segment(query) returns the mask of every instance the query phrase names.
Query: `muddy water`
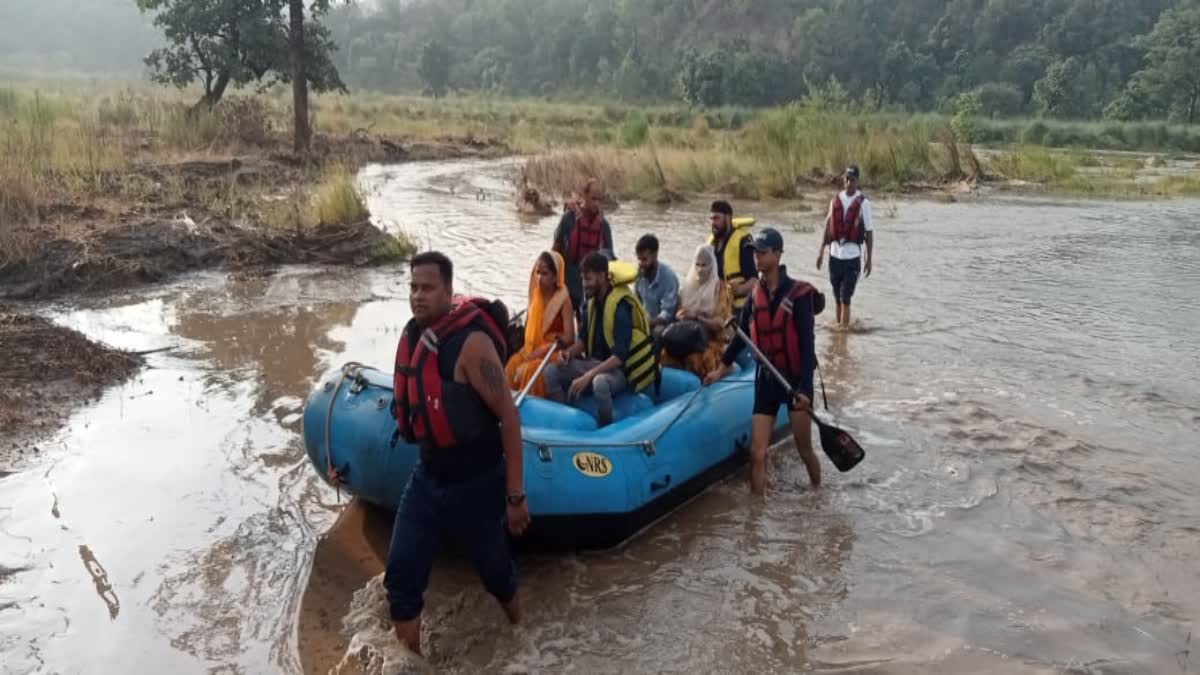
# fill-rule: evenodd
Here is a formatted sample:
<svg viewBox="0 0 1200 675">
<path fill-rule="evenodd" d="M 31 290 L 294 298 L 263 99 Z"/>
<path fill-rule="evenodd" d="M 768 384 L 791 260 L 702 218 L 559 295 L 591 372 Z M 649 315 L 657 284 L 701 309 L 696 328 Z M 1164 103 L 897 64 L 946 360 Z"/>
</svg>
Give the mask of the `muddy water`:
<svg viewBox="0 0 1200 675">
<path fill-rule="evenodd" d="M 879 262 L 856 302 L 857 330 L 847 336 L 819 330 L 818 345 L 833 408 L 869 449 L 869 460 L 849 475 L 831 475 L 820 494 L 809 490 L 795 455 L 782 446 L 772 459 L 772 488 L 765 502 L 750 501 L 741 480 L 718 486 L 617 552 L 523 561 L 526 627 L 497 630 L 500 615 L 462 564 L 449 559 L 435 574 L 430 595 L 431 663 L 449 672 L 901 672 L 1170 673 L 1200 669 L 1186 642 L 1200 615 L 1200 383 L 1200 302 L 1200 202 L 1052 204 L 987 196 L 954 204 L 879 202 Z M 406 314 L 404 272 L 289 269 L 269 279 L 233 281 L 211 274 L 99 303 L 43 308 L 61 321 L 123 348 L 173 348 L 153 355 L 144 376 L 78 413 L 44 448 L 41 467 L 0 481 L 0 672 L 300 672 L 302 646 L 338 642 L 341 616 L 325 617 L 325 633 L 297 629 L 314 550 L 342 507 L 304 461 L 298 435 L 302 400 L 318 373 L 351 359 L 386 365 Z M 363 172 L 374 214 L 451 254 L 459 264 L 460 289 L 521 299 L 531 258 L 549 239 L 555 220 L 523 221 L 512 214 L 501 162 L 376 167 Z M 625 207 L 610 216 L 623 257 L 643 231 L 659 232 L 667 261 L 682 267 L 705 231 L 702 210 Z M 813 280 L 816 236 L 785 229 L 791 272 Z M 361 622 L 379 609 L 377 587 L 365 589 L 351 618 Z M 814 221 L 813 215 L 763 209 L 755 215 L 785 223 Z M 358 646 L 384 642 L 363 630 Z"/>
</svg>

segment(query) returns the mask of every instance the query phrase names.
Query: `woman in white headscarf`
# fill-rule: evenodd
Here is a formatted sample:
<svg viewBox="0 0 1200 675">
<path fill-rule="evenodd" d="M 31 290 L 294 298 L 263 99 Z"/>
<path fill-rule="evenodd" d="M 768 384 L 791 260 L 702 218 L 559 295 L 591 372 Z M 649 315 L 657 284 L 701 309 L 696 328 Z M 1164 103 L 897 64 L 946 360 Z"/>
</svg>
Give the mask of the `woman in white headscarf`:
<svg viewBox="0 0 1200 675">
<path fill-rule="evenodd" d="M 693 263 L 680 290 L 676 326 L 688 321 L 695 322 L 704 327 L 709 339 L 703 349 L 692 353 L 681 359 L 670 355 L 665 350 L 662 354 L 662 365 L 689 370 L 702 378 L 713 368 L 719 367 L 722 354 L 728 340 L 726 324 L 732 316 L 732 297 L 728 285 L 722 282 L 717 272 L 717 262 L 712 246 L 701 246 L 697 251 Z"/>
</svg>

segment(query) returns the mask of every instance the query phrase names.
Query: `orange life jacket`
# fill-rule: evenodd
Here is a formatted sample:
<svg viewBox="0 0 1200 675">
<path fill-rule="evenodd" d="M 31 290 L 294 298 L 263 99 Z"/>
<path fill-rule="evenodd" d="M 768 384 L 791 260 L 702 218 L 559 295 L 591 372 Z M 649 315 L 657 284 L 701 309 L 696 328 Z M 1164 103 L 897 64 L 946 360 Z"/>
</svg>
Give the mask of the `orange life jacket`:
<svg viewBox="0 0 1200 675">
<path fill-rule="evenodd" d="M 507 310 L 502 303 L 478 298 L 465 298 L 449 313 L 422 331 L 413 320 L 406 325 L 398 345 L 394 371 L 393 412 L 397 425 L 397 433 L 408 442 L 441 449 L 451 448 L 481 436 L 487 422 L 495 420 L 477 392 L 469 385 L 443 378 L 440 364 L 448 364 L 447 370 L 452 371 L 461 350 L 461 342 L 453 354 L 438 350 L 452 338 L 463 332 L 484 331 L 494 343 L 502 363 L 506 360 L 507 350 L 504 328 L 507 324 Z"/>
<path fill-rule="evenodd" d="M 792 286 L 773 314 L 770 308 L 770 302 L 764 284 L 760 281 L 753 294 L 754 311 L 751 323 L 751 338 L 769 361 L 784 375 L 791 380 L 806 375 L 800 371 L 804 362 L 800 349 L 801 342 L 793 318 L 793 305 L 797 302 L 812 302 L 814 316 L 824 309 L 824 298 L 814 287 L 804 281 L 794 280 Z"/>
</svg>

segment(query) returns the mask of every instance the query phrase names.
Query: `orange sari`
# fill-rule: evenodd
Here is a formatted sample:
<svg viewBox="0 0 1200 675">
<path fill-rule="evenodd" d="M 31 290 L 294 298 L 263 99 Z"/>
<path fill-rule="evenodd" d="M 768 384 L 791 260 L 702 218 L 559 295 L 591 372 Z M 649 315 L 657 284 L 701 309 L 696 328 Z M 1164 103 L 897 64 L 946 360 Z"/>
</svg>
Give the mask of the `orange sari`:
<svg viewBox="0 0 1200 675">
<path fill-rule="evenodd" d="M 565 265 L 562 256 L 556 252 L 550 252 L 556 266 L 556 287 L 550 297 L 545 297 L 538 287 L 536 269 L 536 262 L 530 275 L 529 300 L 525 328 L 525 342 L 522 350 L 511 357 L 506 366 L 506 375 L 510 388 L 519 392 L 529 383 L 545 355 L 545 349 L 557 339 L 568 334 L 562 318 L 564 305 L 568 314 L 572 314 L 571 303 L 565 281 Z M 530 396 L 545 397 L 544 370 L 530 389 Z"/>
</svg>

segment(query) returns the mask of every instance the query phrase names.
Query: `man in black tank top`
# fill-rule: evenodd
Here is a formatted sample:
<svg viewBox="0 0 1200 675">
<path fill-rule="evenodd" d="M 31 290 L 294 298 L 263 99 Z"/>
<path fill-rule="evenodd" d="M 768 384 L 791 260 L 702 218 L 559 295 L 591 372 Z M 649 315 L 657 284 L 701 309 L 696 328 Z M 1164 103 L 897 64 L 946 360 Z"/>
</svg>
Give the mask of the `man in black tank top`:
<svg viewBox="0 0 1200 675">
<path fill-rule="evenodd" d="M 521 535 L 531 520 L 525 503 L 520 422 L 497 349 L 487 331 L 469 326 L 439 341 L 437 353 L 441 398 L 453 412 L 424 410 L 425 415 L 443 415 L 454 422 L 455 444 L 441 448 L 430 438 L 420 439 L 421 459 L 409 481 L 396 515 L 384 581 L 395 632 L 402 643 L 419 655 L 421 613 L 434 555 L 443 537 L 451 536 L 472 559 L 487 590 L 499 601 L 510 622 L 518 623 L 517 572 L 507 534 Z M 441 253 L 426 252 L 411 260 L 411 305 L 417 329 L 423 330 L 449 314 L 452 308 L 452 263 Z M 472 417 L 463 417 L 462 409 L 473 409 Z"/>
</svg>

